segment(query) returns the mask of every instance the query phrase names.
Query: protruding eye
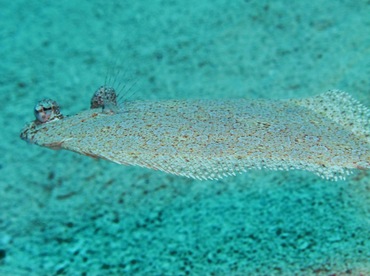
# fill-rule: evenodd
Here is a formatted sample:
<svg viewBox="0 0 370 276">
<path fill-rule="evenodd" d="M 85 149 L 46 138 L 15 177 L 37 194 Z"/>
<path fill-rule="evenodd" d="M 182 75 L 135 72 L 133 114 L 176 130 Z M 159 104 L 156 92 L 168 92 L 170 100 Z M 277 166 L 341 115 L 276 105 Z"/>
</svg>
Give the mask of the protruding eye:
<svg viewBox="0 0 370 276">
<path fill-rule="evenodd" d="M 117 96 L 115 90 L 112 88 L 101 86 L 94 94 L 91 100 L 91 103 L 90 108 L 93 109 L 98 108 L 102 108 L 103 112 L 112 111 L 114 112 L 117 106 Z"/>
<path fill-rule="evenodd" d="M 34 112 L 35 116 L 38 122 L 43 123 L 45 123 L 55 119 L 62 119 L 63 117 L 64 116 L 60 113 L 60 109 L 58 103 L 50 99 L 45 99 L 40 101 L 35 105 Z"/>
</svg>

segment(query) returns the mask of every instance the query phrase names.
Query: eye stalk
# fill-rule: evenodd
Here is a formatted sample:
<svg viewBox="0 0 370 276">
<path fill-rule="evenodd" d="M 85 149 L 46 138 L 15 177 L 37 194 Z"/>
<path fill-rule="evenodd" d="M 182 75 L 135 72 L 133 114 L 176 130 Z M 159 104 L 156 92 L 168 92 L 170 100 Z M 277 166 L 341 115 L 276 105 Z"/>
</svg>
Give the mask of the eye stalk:
<svg viewBox="0 0 370 276">
<path fill-rule="evenodd" d="M 36 118 L 36 122 L 40 123 L 44 123 L 49 122 L 56 119 L 61 119 L 64 117 L 63 116 L 60 112 L 60 108 L 56 101 L 49 99 L 45 99 L 40 101 L 35 105 L 34 109 L 34 113 Z"/>
<path fill-rule="evenodd" d="M 117 103 L 117 95 L 114 89 L 109 87 L 103 86 L 101 86 L 94 94 L 91 100 L 90 109 L 102 108 L 103 113 L 116 113 L 118 108 Z"/>
</svg>

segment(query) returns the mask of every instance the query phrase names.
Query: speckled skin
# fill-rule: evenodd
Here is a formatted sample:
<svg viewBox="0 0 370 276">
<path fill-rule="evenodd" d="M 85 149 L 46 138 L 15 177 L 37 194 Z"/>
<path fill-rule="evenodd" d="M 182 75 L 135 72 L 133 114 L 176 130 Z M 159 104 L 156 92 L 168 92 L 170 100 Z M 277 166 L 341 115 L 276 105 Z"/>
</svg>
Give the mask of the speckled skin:
<svg viewBox="0 0 370 276">
<path fill-rule="evenodd" d="M 75 115 L 41 124 L 33 122 L 22 131 L 21 138 L 32 143 L 55 149 L 66 149 L 90 156 L 106 159 L 120 164 L 141 166 L 198 179 L 216 179 L 254 168 L 283 169 L 283 170 L 300 169 L 307 170 L 328 179 L 343 178 L 354 169 L 370 169 L 369 111 L 347 94 L 337 91 L 332 91 L 313 98 L 298 100 L 191 100 L 143 101 L 125 102 L 118 112 L 107 113 L 98 108 L 87 110 Z"/>
</svg>

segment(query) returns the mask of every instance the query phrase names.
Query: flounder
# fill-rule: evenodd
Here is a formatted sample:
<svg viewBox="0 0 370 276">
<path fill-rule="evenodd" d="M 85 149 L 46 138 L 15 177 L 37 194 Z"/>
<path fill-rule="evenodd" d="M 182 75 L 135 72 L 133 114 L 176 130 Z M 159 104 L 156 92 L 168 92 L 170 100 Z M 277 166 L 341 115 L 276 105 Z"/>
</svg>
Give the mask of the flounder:
<svg viewBox="0 0 370 276">
<path fill-rule="evenodd" d="M 197 179 L 216 179 L 253 169 L 294 170 L 307 170 L 327 179 L 343 179 L 355 169 L 370 169 L 370 111 L 346 93 L 336 90 L 330 91 L 314 97 L 302 99 L 268 100 L 251 100 L 247 99 L 227 100 L 175 100 L 153 101 L 128 101 L 118 105 L 114 89 L 102 86 L 95 92 L 89 109 L 72 116 L 63 116 L 57 103 L 52 100 L 39 101 L 34 110 L 37 119 L 24 127 L 20 135 L 23 140 L 48 148 L 69 150 L 92 157 L 107 159 L 119 164 L 140 166 Z"/>
</svg>

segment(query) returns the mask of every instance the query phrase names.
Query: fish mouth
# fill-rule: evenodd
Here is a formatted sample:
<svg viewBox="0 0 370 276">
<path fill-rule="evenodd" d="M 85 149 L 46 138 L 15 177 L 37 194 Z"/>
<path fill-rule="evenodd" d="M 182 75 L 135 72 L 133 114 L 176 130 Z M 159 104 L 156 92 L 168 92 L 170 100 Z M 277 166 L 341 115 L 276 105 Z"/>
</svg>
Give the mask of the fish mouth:
<svg viewBox="0 0 370 276">
<path fill-rule="evenodd" d="M 35 144 L 36 143 L 34 137 L 34 136 L 36 129 L 37 125 L 38 125 L 36 121 L 33 121 L 25 126 L 21 131 L 20 136 L 21 139 L 29 143 Z"/>
<path fill-rule="evenodd" d="M 44 126 L 44 123 L 40 123 L 37 119 L 27 125 L 21 130 L 20 134 L 20 138 L 30 144 L 34 144 L 45 147 L 55 150 L 61 149 L 64 142 L 68 140 L 70 139 L 67 139 L 60 141 L 48 143 L 44 143 L 36 138 L 39 130 Z"/>
</svg>

